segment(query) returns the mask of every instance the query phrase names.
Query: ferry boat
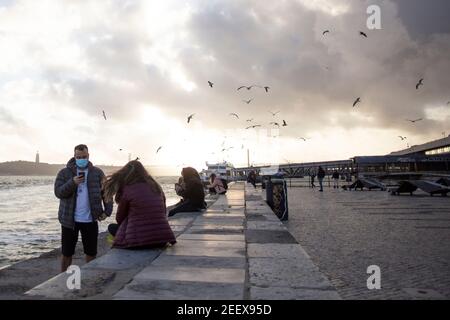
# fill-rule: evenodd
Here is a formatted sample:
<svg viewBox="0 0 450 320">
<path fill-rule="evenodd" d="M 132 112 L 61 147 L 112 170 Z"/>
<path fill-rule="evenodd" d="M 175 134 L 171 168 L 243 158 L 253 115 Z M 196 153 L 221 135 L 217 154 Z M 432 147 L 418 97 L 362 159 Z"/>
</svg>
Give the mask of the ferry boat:
<svg viewBox="0 0 450 320">
<path fill-rule="evenodd" d="M 206 182 L 208 181 L 211 174 L 214 173 L 217 175 L 219 175 L 222 179 L 226 179 L 227 181 L 231 181 L 233 180 L 232 171 L 234 170 L 234 166 L 230 163 L 226 161 L 222 161 L 224 162 L 216 163 L 210 163 L 206 162 L 206 165 L 207 169 L 204 169 L 199 173 L 202 180 L 202 181 Z"/>
</svg>

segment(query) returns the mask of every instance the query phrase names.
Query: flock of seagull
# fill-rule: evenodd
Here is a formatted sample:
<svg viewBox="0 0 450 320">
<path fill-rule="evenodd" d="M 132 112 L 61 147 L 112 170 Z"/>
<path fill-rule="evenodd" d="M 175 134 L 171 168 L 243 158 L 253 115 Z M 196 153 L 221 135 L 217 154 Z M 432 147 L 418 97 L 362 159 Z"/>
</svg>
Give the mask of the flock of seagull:
<svg viewBox="0 0 450 320">
<path fill-rule="evenodd" d="M 267 94 L 271 88 L 268 86 L 264 86 L 252 84 L 248 86 L 246 85 L 242 85 L 237 88 L 237 92 L 245 88 L 248 92 L 254 88 L 258 88 L 263 89 Z M 269 124 L 278 127 L 284 127 L 289 126 L 285 120 L 282 120 L 282 124 L 276 121 L 269 122 Z M 424 78 L 420 78 L 415 87 L 418 91 L 424 84 Z M 246 130 L 253 129 L 263 126 L 260 124 L 253 124 L 245 127 Z M 362 102 L 361 97 L 357 97 L 354 101 L 352 106 L 355 107 Z M 405 120 L 414 124 L 423 120 L 423 118 L 419 118 L 417 119 L 407 119 Z M 187 117 L 187 124 L 190 124 L 194 118 L 194 116 L 197 114 L 193 113 Z M 239 114 L 235 113 L 229 113 L 229 116 L 233 117 L 239 120 L 240 118 Z M 368 35 L 364 31 L 359 31 L 359 35 L 365 38 L 368 38 Z M 254 99 L 252 98 L 247 100 L 243 100 L 241 101 L 249 105 Z M 267 111 L 275 118 L 280 111 L 273 112 L 271 111 Z M 214 88 L 215 84 L 211 81 L 208 80 L 207 82 L 210 88 Z M 322 33 L 323 36 L 332 32 L 329 30 L 324 30 Z M 229 147 L 227 148 L 222 148 L 221 152 L 227 151 L 235 147 Z M 246 119 L 246 123 L 252 123 L 255 118 Z M 407 140 L 407 136 L 398 136 L 402 141 Z M 156 154 L 162 150 L 163 146 L 159 146 L 156 151 Z M 106 114 L 104 110 L 102 112 L 104 120 L 107 120 Z M 299 139 L 306 142 L 309 138 L 300 137 Z M 450 105 L 450 101 L 448 101 L 446 105 Z M 327 67 L 325 68 L 328 70 L 331 68 Z M 123 151 L 123 149 L 119 149 L 119 151 Z"/>
</svg>

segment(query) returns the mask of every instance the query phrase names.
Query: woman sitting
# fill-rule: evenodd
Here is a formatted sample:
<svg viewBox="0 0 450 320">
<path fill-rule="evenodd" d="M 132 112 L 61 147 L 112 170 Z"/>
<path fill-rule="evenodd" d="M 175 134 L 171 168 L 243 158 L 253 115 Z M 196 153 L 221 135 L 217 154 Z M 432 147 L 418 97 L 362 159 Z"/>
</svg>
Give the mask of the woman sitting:
<svg viewBox="0 0 450 320">
<path fill-rule="evenodd" d="M 182 197 L 182 199 L 174 208 L 169 211 L 169 217 L 181 212 L 195 212 L 200 211 L 206 208 L 205 197 L 204 189 L 203 184 L 198 173 L 196 169 L 189 167 L 185 167 L 187 168 L 183 168 L 181 173 L 182 177 L 179 181 L 175 186 L 176 191 L 178 195 Z"/>
<path fill-rule="evenodd" d="M 118 205 L 116 216 L 117 224 L 112 224 L 107 228 L 114 237 L 113 247 L 118 248 L 138 248 L 161 247 L 168 244 L 166 243 L 175 244 L 176 240 L 174 234 L 169 225 L 166 215 L 166 199 L 161 187 L 151 176 L 146 170 L 140 162 L 135 160 L 130 162 L 124 167 L 117 172 L 107 178 L 104 187 L 104 194 L 106 199 L 112 199 L 115 195 L 115 200 Z"/>
<path fill-rule="evenodd" d="M 225 186 L 224 185 L 220 177 L 213 173 L 212 173 L 210 177 L 210 179 L 211 185 L 208 186 L 210 194 L 225 194 L 226 192 Z"/>
</svg>

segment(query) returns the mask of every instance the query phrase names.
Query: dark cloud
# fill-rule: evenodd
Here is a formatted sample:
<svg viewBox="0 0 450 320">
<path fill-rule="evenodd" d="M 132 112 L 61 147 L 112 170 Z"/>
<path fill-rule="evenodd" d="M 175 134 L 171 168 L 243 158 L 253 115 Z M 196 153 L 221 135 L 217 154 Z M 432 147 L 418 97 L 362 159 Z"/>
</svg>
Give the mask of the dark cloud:
<svg viewBox="0 0 450 320">
<path fill-rule="evenodd" d="M 407 28 L 412 36 L 417 37 L 422 37 L 437 33 L 450 33 L 450 19 L 449 21 L 450 3 L 448 0 L 430 0 L 426 1 L 420 0 L 391 0 L 398 5 L 400 18 Z"/>
</svg>

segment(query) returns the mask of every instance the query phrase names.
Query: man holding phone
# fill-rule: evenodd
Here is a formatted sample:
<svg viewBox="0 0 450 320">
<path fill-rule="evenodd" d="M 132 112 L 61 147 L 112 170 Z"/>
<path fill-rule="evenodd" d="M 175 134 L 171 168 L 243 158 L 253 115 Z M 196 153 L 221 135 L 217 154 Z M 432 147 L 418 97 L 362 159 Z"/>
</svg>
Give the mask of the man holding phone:
<svg viewBox="0 0 450 320">
<path fill-rule="evenodd" d="M 79 233 L 81 234 L 84 251 L 86 258 L 86 262 L 93 260 L 97 254 L 98 222 L 111 215 L 113 207 L 113 202 L 107 203 L 103 200 L 102 191 L 102 184 L 105 178 L 105 175 L 102 170 L 92 165 L 89 159 L 88 147 L 85 145 L 77 145 L 74 149 L 74 157 L 68 162 L 66 167 L 59 172 L 56 178 L 54 190 L 56 197 L 60 199 L 60 203 L 58 215 L 62 230 L 62 254 L 61 271 L 65 272 L 72 262 L 72 257 L 75 251 Z"/>
</svg>

